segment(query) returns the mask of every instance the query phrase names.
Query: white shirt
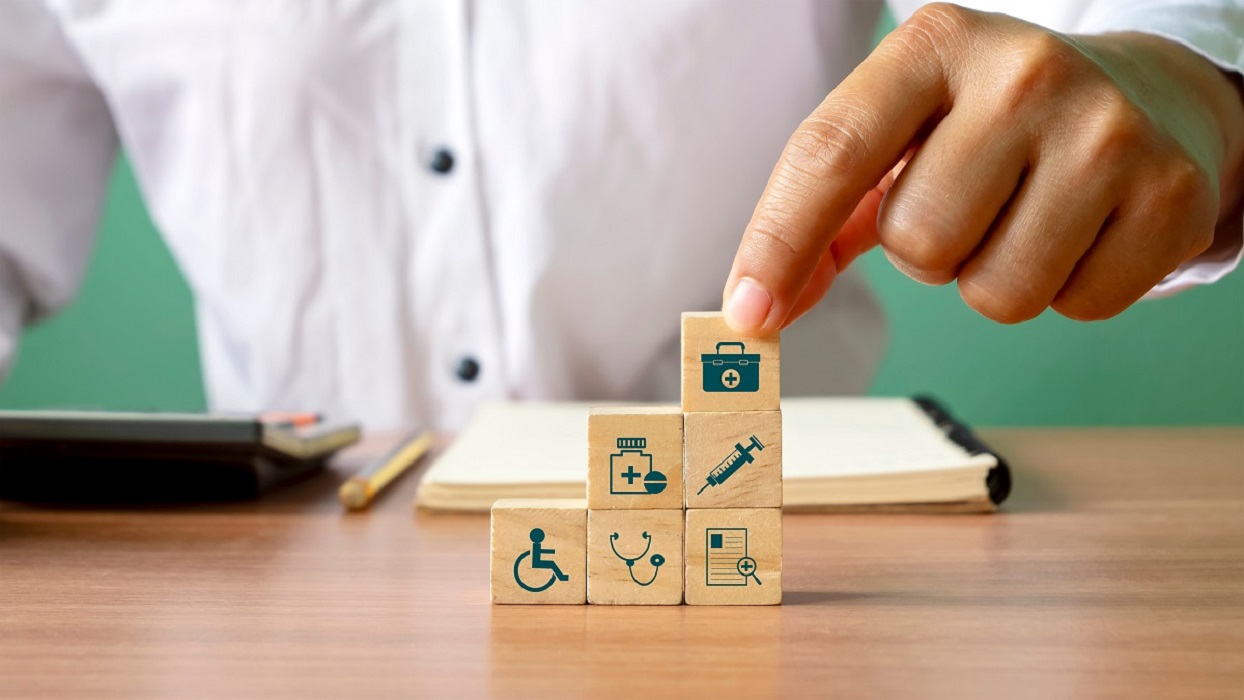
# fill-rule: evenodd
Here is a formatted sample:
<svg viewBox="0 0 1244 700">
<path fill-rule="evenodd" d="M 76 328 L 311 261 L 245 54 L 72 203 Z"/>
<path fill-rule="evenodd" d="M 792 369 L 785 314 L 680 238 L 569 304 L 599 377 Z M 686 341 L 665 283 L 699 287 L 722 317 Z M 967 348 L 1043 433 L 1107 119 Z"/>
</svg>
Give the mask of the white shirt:
<svg viewBox="0 0 1244 700">
<path fill-rule="evenodd" d="M 867 52 L 882 3 L 814 0 L 553 2 L 546 0 L 0 0 L 0 359 L 8 363 L 22 324 L 69 301 L 82 277 L 111 163 L 122 143 L 132 162 L 149 209 L 194 292 L 209 404 L 217 410 L 315 409 L 377 427 L 414 423 L 453 428 L 484 398 L 669 400 L 677 395 L 679 313 L 716 307 L 737 242 L 783 144 L 798 123 Z M 790 393 L 861 392 L 885 348 L 881 313 L 857 272 L 842 277 L 821 307 L 783 336 L 784 390 Z M 1178 39 L 1230 70 L 1244 69 L 1244 13 L 1237 0 L 998 2 L 976 2 L 1064 31 L 1146 30 Z M 1229 259 L 1183 270 L 1156 291 L 1212 280 L 1234 265 Z M 442 175 L 428 166 L 442 148 L 453 155 L 453 169 Z M 464 357 L 479 364 L 474 382 L 457 376 Z M 894 2 L 900 18 L 920 3 Z"/>
</svg>

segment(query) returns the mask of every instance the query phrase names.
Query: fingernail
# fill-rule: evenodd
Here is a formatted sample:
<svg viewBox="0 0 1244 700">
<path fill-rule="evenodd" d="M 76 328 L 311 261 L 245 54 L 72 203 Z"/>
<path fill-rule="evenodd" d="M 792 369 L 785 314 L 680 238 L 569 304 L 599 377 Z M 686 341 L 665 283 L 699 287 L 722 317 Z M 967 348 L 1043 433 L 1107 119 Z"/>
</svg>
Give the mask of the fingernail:
<svg viewBox="0 0 1244 700">
<path fill-rule="evenodd" d="M 762 327 L 772 307 L 772 297 L 754 280 L 744 277 L 737 283 L 724 309 L 725 320 L 730 327 L 737 331 L 744 332 L 757 331 Z"/>
</svg>

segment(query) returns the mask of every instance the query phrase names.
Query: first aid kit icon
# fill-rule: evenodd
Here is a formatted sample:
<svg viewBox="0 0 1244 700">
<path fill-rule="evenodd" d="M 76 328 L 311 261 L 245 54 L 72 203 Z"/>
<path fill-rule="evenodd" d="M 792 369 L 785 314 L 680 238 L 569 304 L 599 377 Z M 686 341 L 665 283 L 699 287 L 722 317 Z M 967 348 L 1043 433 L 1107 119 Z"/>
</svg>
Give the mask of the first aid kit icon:
<svg viewBox="0 0 1244 700">
<path fill-rule="evenodd" d="M 621 437 L 617 439 L 618 451 L 610 456 L 610 493 L 617 495 L 655 495 L 664 491 L 668 483 L 666 475 L 654 469 L 652 455 L 646 452 L 646 437 Z"/>
<path fill-rule="evenodd" d="M 745 344 L 737 341 L 716 343 L 716 352 L 702 354 L 703 378 L 702 387 L 704 392 L 715 393 L 751 393 L 759 391 L 761 354 L 747 354 Z M 732 352 L 723 352 L 723 348 L 738 348 Z"/>
</svg>

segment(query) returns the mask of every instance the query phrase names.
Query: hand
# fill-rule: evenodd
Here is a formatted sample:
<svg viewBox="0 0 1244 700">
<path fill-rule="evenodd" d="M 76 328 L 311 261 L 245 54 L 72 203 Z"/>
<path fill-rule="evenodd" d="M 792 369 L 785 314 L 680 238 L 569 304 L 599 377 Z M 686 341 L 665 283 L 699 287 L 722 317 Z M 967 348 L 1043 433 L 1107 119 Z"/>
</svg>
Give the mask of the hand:
<svg viewBox="0 0 1244 700">
<path fill-rule="evenodd" d="M 723 305 L 728 323 L 744 334 L 763 335 L 788 325 L 822 298 L 838 274 L 858 256 L 879 243 L 896 267 L 917 281 L 941 285 L 956 279 L 965 303 L 987 317 L 1007 324 L 1030 319 L 1049 307 L 1076 320 L 1102 319 L 1121 312 L 1181 264 L 1214 246 L 1234 243 L 1244 182 L 1244 104 L 1237 83 L 1200 56 L 1169 40 L 1137 34 L 1067 37 L 1006 16 L 975 12 L 950 5 L 929 5 L 897 29 L 835 89 L 790 138 L 747 227 L 725 290 Z"/>
</svg>

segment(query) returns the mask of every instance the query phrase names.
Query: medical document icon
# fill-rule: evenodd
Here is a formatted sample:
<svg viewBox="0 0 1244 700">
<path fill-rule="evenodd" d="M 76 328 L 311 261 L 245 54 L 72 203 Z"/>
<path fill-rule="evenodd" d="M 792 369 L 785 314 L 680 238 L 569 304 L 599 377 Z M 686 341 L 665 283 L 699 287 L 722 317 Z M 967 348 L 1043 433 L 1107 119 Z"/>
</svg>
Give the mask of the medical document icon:
<svg viewBox="0 0 1244 700">
<path fill-rule="evenodd" d="M 559 581 L 568 581 L 570 577 L 563 573 L 555 561 L 545 556 L 556 554 L 554 549 L 542 547 L 542 543 L 547 535 L 541 528 L 533 528 L 528 535 L 532 545 L 531 549 L 523 551 L 515 560 L 513 571 L 515 582 L 526 591 L 536 593 L 546 590 Z M 520 570 L 523 560 L 530 557 L 529 570 L 550 570 L 549 579 L 542 584 L 530 585 L 523 580 Z"/>
<path fill-rule="evenodd" d="M 706 544 L 705 570 L 707 586 L 747 586 L 750 579 L 754 579 L 757 585 L 763 585 L 756 573 L 758 566 L 756 560 L 748 555 L 748 528 L 706 528 Z"/>
<path fill-rule="evenodd" d="M 617 452 L 610 455 L 610 493 L 617 495 L 654 495 L 663 492 L 667 485 L 667 476 L 652 467 L 653 456 L 645 452 L 646 446 L 646 438 L 638 437 L 621 437 L 617 439 Z"/>
<path fill-rule="evenodd" d="M 759 374 L 761 354 L 747 354 L 745 343 L 732 341 L 716 343 L 716 353 L 705 353 L 701 355 L 703 370 L 702 388 L 704 392 L 715 393 L 753 393 L 759 391 L 760 378 Z M 737 348 L 737 352 L 723 353 L 722 349 L 727 348 Z"/>
</svg>

